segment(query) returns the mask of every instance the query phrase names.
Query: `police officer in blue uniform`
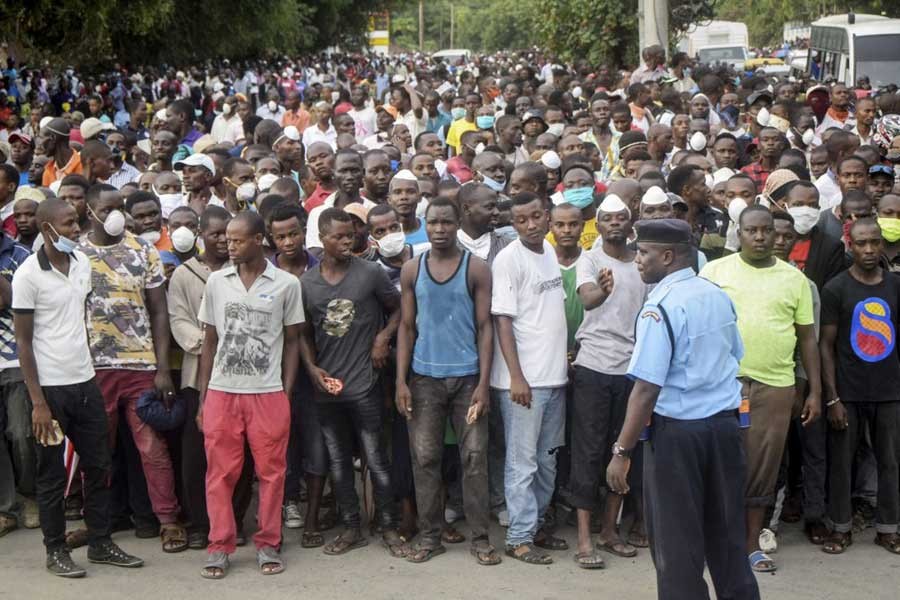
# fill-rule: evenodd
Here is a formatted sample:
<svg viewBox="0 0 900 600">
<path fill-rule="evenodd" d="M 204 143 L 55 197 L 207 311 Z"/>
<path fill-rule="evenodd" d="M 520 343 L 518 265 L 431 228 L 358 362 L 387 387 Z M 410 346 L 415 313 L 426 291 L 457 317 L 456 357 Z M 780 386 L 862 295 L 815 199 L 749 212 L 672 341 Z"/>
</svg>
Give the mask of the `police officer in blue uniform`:
<svg viewBox="0 0 900 600">
<path fill-rule="evenodd" d="M 729 297 L 714 284 L 698 277 L 692 269 L 693 257 L 690 225 L 681 220 L 663 219 L 636 223 L 638 250 L 636 261 L 644 283 L 657 283 L 637 318 L 635 347 L 627 373 L 635 381 L 621 433 L 612 450 L 613 456 L 607 470 L 607 484 L 614 493 L 626 494 L 630 457 L 649 422 L 649 440 L 643 450 L 645 511 L 660 600 L 694 600 L 710 598 L 703 574 L 707 564 L 719 600 L 759 600 L 759 590 L 745 553 L 744 489 L 746 473 L 746 460 L 740 426 L 741 385 L 736 376 L 743 351 L 735 310 Z"/>
</svg>

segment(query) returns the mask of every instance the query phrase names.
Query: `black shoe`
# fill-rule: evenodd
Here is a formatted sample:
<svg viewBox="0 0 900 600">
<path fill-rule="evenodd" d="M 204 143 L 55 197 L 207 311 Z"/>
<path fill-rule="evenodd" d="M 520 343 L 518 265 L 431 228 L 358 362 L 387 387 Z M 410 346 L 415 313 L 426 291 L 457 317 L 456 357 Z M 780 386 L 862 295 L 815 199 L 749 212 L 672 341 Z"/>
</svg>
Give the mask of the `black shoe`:
<svg viewBox="0 0 900 600">
<path fill-rule="evenodd" d="M 106 541 L 97 546 L 90 546 L 87 553 L 89 562 L 129 568 L 141 567 L 144 563 L 142 559 L 128 554 L 111 541 Z"/>
<path fill-rule="evenodd" d="M 68 578 L 81 578 L 86 576 L 86 570 L 75 564 L 66 548 L 59 548 L 48 553 L 46 561 L 46 569 L 57 576 Z"/>
<path fill-rule="evenodd" d="M 141 524 L 139 523 L 134 526 L 134 534 L 136 538 L 143 539 L 149 539 L 158 537 L 160 534 L 160 526 L 153 524 Z"/>
</svg>

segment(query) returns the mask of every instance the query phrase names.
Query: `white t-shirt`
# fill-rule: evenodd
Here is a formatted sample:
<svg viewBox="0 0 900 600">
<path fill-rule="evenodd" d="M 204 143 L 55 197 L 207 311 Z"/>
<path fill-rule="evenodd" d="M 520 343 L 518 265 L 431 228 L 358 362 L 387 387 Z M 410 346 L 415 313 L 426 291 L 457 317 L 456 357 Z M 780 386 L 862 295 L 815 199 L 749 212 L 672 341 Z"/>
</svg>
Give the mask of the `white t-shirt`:
<svg viewBox="0 0 900 600">
<path fill-rule="evenodd" d="M 831 209 L 840 204 L 843 196 L 839 186 L 829 173 L 831 172 L 826 172 L 815 181 L 814 184 L 818 190 L 820 195 L 819 204 L 821 211 L 825 211 Z"/>
<path fill-rule="evenodd" d="M 33 347 L 40 386 L 56 386 L 82 383 L 95 377 L 87 336 L 85 316 L 86 299 L 92 288 L 90 259 L 78 249 L 71 255 L 68 275 L 63 274 L 50 264 L 42 249 L 28 257 L 16 271 L 12 283 L 12 312 L 31 312 L 34 316 Z"/>
<path fill-rule="evenodd" d="M 576 266 L 576 290 L 586 283 L 597 283 L 600 272 L 604 268 L 612 270 L 614 284 L 612 293 L 600 306 L 590 310 L 585 309 L 583 320 L 576 333 L 580 348 L 574 364 L 608 375 L 625 375 L 634 346 L 635 320 L 646 299 L 649 286 L 642 281 L 634 261 L 626 262 L 608 256 L 600 246 L 582 254 Z"/>
<path fill-rule="evenodd" d="M 519 360 L 523 374 L 531 387 L 558 387 L 567 384 L 567 328 L 565 314 L 565 296 L 559 267 L 553 247 L 545 239 L 542 254 L 535 253 L 525 247 L 520 240 L 516 240 L 498 253 L 492 265 L 493 281 L 491 314 L 511 317 Z M 510 390 L 510 374 L 499 345 L 499 336 L 494 332 L 494 357 L 490 381 L 491 388 Z"/>
<path fill-rule="evenodd" d="M 279 269 L 267 261 L 265 270 L 247 290 L 243 284 L 235 266 L 228 266 L 209 274 L 199 312 L 199 321 L 217 328 L 218 342 L 209 389 L 240 394 L 264 393 L 283 390 L 282 375 L 282 358 L 285 327 L 304 322 L 300 280 L 295 276 Z"/>
<path fill-rule="evenodd" d="M 323 142 L 329 144 L 335 151 L 336 143 L 337 133 L 333 125 L 329 124 L 328 130 L 323 132 L 315 123 L 304 129 L 302 136 L 302 143 L 304 148 L 308 150 L 309 146 L 317 142 Z"/>
<path fill-rule="evenodd" d="M 306 231 L 306 239 L 305 243 L 307 248 L 321 248 L 322 245 L 319 234 L 319 218 L 321 214 L 325 209 L 334 207 L 337 191 L 324 200 L 322 205 L 315 207 L 309 214 Z M 362 198 L 362 205 L 368 209 L 374 208 L 376 204 L 368 199 Z"/>
<path fill-rule="evenodd" d="M 351 109 L 348 113 L 354 119 L 355 125 L 355 138 L 359 141 L 364 140 L 370 136 L 374 135 L 377 131 L 376 118 L 376 113 L 374 109 L 370 107 L 366 107 L 361 110 Z"/>
<path fill-rule="evenodd" d="M 427 127 L 427 111 L 423 108 L 421 118 L 417 118 L 414 111 L 411 110 L 402 116 L 398 121 L 398 122 L 406 125 L 413 140 L 421 133 L 425 131 Z"/>
</svg>

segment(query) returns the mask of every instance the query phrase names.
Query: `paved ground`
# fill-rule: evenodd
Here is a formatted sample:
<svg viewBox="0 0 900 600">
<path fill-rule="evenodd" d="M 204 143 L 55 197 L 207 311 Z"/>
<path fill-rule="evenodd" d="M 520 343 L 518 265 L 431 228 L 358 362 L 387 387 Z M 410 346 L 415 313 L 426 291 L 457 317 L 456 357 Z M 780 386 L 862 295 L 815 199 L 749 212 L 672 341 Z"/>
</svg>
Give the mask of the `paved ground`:
<svg viewBox="0 0 900 600">
<path fill-rule="evenodd" d="M 44 571 L 39 531 L 16 531 L 0 540 L 0 598 L 14 600 L 73 599 L 110 600 L 163 600 L 189 598 L 224 600 L 263 597 L 274 600 L 302 598 L 356 600 L 403 599 L 495 599 L 624 598 L 628 600 L 650 600 L 656 598 L 654 569 L 646 550 L 635 559 L 622 559 L 606 555 L 607 570 L 586 572 L 573 565 L 571 551 L 556 553 L 557 563 L 547 567 L 526 565 L 507 558 L 497 567 L 478 567 L 469 556 L 467 544 L 449 547 L 448 553 L 420 566 L 390 557 L 372 538 L 370 546 L 341 557 L 329 557 L 316 550 L 300 549 L 297 529 L 286 534 L 286 573 L 268 578 L 257 573 L 252 547 L 239 548 L 226 580 L 209 582 L 198 576 L 205 554 L 193 550 L 173 555 L 163 554 L 155 540 L 137 540 L 129 532 L 116 534 L 115 538 L 125 549 L 146 559 L 145 568 L 130 570 L 87 564 L 84 548 L 73 553 L 76 560 L 90 569 L 88 579 L 71 581 L 54 578 Z M 781 570 L 775 575 L 761 575 L 759 581 L 764 599 L 869 600 L 895 600 L 900 597 L 900 559 L 872 544 L 874 529 L 857 536 L 854 545 L 841 557 L 828 556 L 808 545 L 796 526 L 783 529 L 780 551 L 775 555 Z M 572 543 L 575 530 L 566 527 L 560 533 Z M 501 542 L 501 529 L 492 532 L 495 542 Z"/>
</svg>

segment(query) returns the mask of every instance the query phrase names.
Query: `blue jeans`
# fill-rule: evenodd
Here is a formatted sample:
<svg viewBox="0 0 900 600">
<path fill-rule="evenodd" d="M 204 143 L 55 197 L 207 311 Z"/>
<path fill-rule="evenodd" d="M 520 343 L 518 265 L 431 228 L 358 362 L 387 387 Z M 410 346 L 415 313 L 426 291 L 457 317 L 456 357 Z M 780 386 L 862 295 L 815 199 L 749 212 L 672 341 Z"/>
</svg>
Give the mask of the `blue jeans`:
<svg viewBox="0 0 900 600">
<path fill-rule="evenodd" d="M 503 419 L 506 442 L 505 485 L 506 504 L 510 520 L 505 543 L 511 546 L 533 541 L 553 494 L 556 474 L 556 458 L 553 454 L 554 450 L 564 445 L 565 413 L 565 387 L 549 388 L 532 388 L 532 403 L 529 409 L 513 402 L 509 390 L 492 390 L 498 398 Z"/>
</svg>

